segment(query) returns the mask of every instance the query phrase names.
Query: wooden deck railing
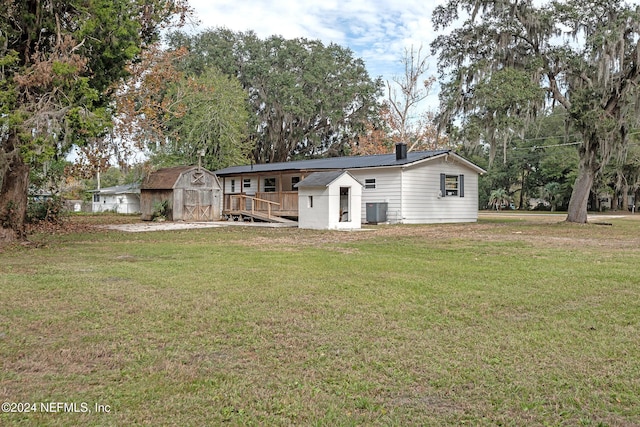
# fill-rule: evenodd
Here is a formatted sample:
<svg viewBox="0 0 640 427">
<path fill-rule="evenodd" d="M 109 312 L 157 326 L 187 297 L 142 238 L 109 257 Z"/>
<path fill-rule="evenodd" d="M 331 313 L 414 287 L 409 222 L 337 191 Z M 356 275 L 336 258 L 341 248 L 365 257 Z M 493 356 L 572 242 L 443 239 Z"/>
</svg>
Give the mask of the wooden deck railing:
<svg viewBox="0 0 640 427">
<path fill-rule="evenodd" d="M 280 206 L 280 203 L 243 194 L 229 194 L 229 207 L 231 211 L 248 211 L 254 214 L 258 211 L 259 212 L 264 212 L 265 209 L 257 209 L 255 204 L 266 204 L 266 209 L 267 215 L 270 219 L 272 215 L 271 213 L 273 205 Z M 247 201 L 250 201 L 250 208 L 249 210 Z"/>
<path fill-rule="evenodd" d="M 298 192 L 294 191 L 288 192 L 259 192 L 252 196 L 244 194 L 226 194 L 224 197 L 224 212 L 229 213 L 244 211 L 248 211 L 262 213 L 266 213 L 271 217 L 270 215 L 297 216 L 298 212 Z"/>
<path fill-rule="evenodd" d="M 279 208 L 277 209 L 281 211 L 292 212 L 298 212 L 298 191 L 284 191 L 282 192 L 260 192 L 256 193 L 256 197 L 261 199 L 268 200 L 279 203 Z"/>
</svg>

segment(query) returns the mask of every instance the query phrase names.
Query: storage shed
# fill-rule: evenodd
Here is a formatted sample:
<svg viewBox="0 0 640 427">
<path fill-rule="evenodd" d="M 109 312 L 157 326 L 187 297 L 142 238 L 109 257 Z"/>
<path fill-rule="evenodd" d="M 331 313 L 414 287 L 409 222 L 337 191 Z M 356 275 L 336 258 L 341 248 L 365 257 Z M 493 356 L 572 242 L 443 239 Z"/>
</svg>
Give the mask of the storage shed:
<svg viewBox="0 0 640 427">
<path fill-rule="evenodd" d="M 298 190 L 298 200 L 299 216 L 298 220 L 299 228 L 316 229 L 361 229 L 362 218 L 360 212 L 362 189 L 362 184 L 358 181 L 347 171 L 340 171 L 316 172 L 310 174 L 303 180 L 295 185 Z"/>
<path fill-rule="evenodd" d="M 143 183 L 140 189 L 140 204 L 142 220 L 151 220 L 155 211 L 160 203 L 167 202 L 166 219 L 170 221 L 212 221 L 220 219 L 222 195 L 222 190 L 219 180 L 212 172 L 197 166 L 181 166 L 161 169 L 150 174 Z"/>
</svg>

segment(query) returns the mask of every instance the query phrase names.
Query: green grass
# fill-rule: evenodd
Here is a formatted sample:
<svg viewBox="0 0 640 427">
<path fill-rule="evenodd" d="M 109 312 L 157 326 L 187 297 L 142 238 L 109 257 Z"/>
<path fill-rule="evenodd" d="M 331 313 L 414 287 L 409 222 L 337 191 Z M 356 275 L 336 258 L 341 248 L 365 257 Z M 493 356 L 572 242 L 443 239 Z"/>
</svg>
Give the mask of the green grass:
<svg viewBox="0 0 640 427">
<path fill-rule="evenodd" d="M 95 404 L 109 405 L 109 413 L 0 413 L 0 425 L 399 425 L 640 425 L 640 222 L 619 218 L 609 227 L 491 220 L 468 225 L 390 226 L 358 233 L 232 227 L 190 231 L 131 234 L 112 232 L 33 237 L 39 248 L 14 246 L 0 253 L 0 402 L 85 402 L 93 410 Z"/>
</svg>

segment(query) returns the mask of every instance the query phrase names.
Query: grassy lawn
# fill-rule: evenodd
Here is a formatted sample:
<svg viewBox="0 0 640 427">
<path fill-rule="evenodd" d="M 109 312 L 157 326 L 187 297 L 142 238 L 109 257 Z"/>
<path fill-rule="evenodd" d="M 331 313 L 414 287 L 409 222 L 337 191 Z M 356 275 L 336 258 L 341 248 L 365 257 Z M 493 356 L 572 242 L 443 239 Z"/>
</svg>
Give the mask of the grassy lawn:
<svg viewBox="0 0 640 427">
<path fill-rule="evenodd" d="M 623 217 L 606 220 L 613 225 L 576 226 L 533 218 L 529 220 L 482 219 L 477 225 L 381 226 L 369 232 L 333 232 L 235 227 L 169 232 L 132 233 L 101 231 L 31 236 L 36 245 L 0 248 L 0 402 L 36 402 L 36 413 L 0 413 L 0 425 L 306 425 L 329 426 L 372 425 L 590 425 L 621 426 L 640 425 L 640 221 Z M 42 402 L 76 403 L 72 406 L 43 413 Z"/>
</svg>

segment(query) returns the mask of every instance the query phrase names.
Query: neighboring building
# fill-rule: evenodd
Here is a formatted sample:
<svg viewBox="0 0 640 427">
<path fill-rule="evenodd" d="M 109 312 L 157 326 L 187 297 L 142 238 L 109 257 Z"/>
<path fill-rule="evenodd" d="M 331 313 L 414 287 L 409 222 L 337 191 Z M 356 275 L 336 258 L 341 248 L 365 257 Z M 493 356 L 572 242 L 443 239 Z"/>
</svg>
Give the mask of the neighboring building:
<svg viewBox="0 0 640 427">
<path fill-rule="evenodd" d="M 92 212 L 105 212 L 110 211 L 122 214 L 131 214 L 140 213 L 140 188 L 138 183 L 108 187 L 90 191 L 93 193 Z M 81 210 L 74 207 L 74 211 Z"/>
<path fill-rule="evenodd" d="M 219 180 L 212 172 L 197 166 L 180 166 L 169 168 L 160 169 L 150 174 L 142 184 L 140 193 L 141 219 L 146 220 L 151 220 L 155 211 L 160 204 L 167 203 L 166 219 L 170 221 L 208 221 L 219 220 L 221 216 L 222 189 Z"/>
<path fill-rule="evenodd" d="M 254 212 L 266 212 L 268 208 L 271 215 L 298 219 L 299 213 L 299 198 L 297 185 L 313 172 L 348 171 L 352 177 L 363 184 L 360 206 L 351 210 L 360 212 L 362 220 L 366 221 L 368 203 L 386 207 L 385 222 L 396 223 L 421 223 L 476 222 L 478 215 L 478 175 L 485 173 L 483 169 L 449 150 L 439 150 L 407 153 L 406 145 L 399 143 L 394 154 L 341 157 L 229 167 L 215 172 L 222 179 L 224 198 L 222 215 L 252 217 L 248 214 L 250 205 Z"/>
<path fill-rule="evenodd" d="M 298 224 L 299 228 L 312 229 L 361 229 L 362 218 L 360 212 L 362 185 L 348 171 L 332 171 L 330 172 L 315 172 L 310 174 L 303 180 L 295 185 L 298 191 L 298 205 L 299 211 Z"/>
</svg>

